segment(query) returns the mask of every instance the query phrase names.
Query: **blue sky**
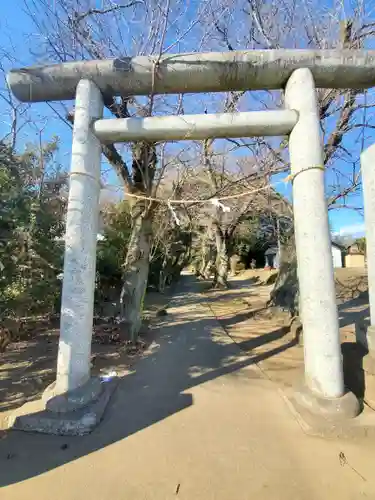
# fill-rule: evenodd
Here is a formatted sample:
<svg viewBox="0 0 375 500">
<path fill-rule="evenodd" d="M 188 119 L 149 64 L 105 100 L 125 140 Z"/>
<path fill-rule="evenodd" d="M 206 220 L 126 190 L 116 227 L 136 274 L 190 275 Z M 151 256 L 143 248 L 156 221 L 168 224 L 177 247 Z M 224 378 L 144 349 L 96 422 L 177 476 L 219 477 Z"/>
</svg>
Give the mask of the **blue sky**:
<svg viewBox="0 0 375 500">
<path fill-rule="evenodd" d="M 34 64 L 35 60 L 30 53 L 29 49 L 32 44 L 32 40 L 35 29 L 30 19 L 23 11 L 23 0 L 15 0 L 8 2 L 4 0 L 1 3 L 1 10 L 2 14 L 0 22 L 0 48 L 4 51 L 9 51 L 17 59 L 16 66 L 24 66 Z M 65 165 L 69 165 L 69 161 L 71 136 L 71 131 L 61 120 L 57 118 L 48 105 L 41 103 L 32 104 L 30 112 L 32 119 L 32 123 L 26 126 L 19 135 L 20 139 L 18 146 L 20 149 L 28 142 L 32 143 L 37 141 L 39 137 L 39 130 L 43 127 L 43 139 L 47 141 L 57 134 L 61 139 L 61 146 L 58 160 Z M 0 122 L 0 136 L 3 137 L 9 129 L 10 120 L 3 102 L 0 102 L 0 115 L 2 118 Z M 12 68 L 13 64 L 9 61 L 5 61 L 6 69 Z M 4 82 L 1 82 L 1 87 L 4 88 Z"/>
<path fill-rule="evenodd" d="M 2 0 L 2 14 L 0 22 L 0 47 L 13 53 L 17 62 L 15 63 L 9 62 L 7 69 L 13 65 L 30 65 L 35 63 L 37 58 L 30 54 L 30 47 L 34 47 L 38 35 L 32 22 L 24 11 L 24 0 L 14 0 L 10 2 Z M 67 168 L 69 164 L 70 154 L 71 131 L 52 111 L 47 104 L 33 104 L 31 112 L 34 122 L 24 127 L 18 147 L 22 148 L 26 142 L 35 142 L 39 136 L 39 130 L 44 127 L 43 139 L 48 141 L 54 134 L 61 138 L 61 146 L 58 160 Z M 345 209 L 330 211 L 330 218 L 332 230 L 344 234 L 348 232 L 363 233 L 363 217 L 357 211 Z M 0 137 L 8 130 L 9 122 L 3 102 L 0 102 L 0 113 L 2 117 L 0 124 Z M 360 149 L 356 143 L 359 130 L 346 140 L 345 146 L 350 149 L 354 149 L 359 156 Z M 201 101 L 195 105 L 193 100 L 189 99 L 185 112 L 199 112 L 201 107 Z M 277 185 L 277 189 L 286 196 L 290 196 L 291 186 L 282 183 Z M 362 205 L 361 192 L 347 200 L 353 205 Z M 115 174 L 109 174 L 106 181 L 112 184 L 117 184 Z M 344 163 L 339 165 L 341 170 L 350 172 L 351 166 Z M 371 132 L 366 137 L 366 145 L 374 140 Z M 188 46 L 192 43 L 188 39 L 187 44 L 179 50 L 192 50 Z M 196 7 L 195 2 L 190 2 L 193 14 Z M 332 180 L 327 175 L 327 185 Z M 173 41 L 167 39 L 167 43 Z M 100 4 L 100 0 L 95 0 Z M 48 121 L 46 126 L 46 116 Z M 276 182 L 280 180 L 276 178 Z"/>
</svg>

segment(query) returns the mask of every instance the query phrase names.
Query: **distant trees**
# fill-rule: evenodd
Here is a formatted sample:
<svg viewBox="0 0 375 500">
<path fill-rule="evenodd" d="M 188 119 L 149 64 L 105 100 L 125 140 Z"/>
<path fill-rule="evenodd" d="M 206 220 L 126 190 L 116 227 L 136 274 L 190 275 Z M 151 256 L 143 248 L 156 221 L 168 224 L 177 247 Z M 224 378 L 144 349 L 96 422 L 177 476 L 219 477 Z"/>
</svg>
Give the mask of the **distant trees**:
<svg viewBox="0 0 375 500">
<path fill-rule="evenodd" d="M 64 231 L 65 197 L 61 194 L 66 182 L 65 176 L 60 172 L 54 158 L 58 145 L 57 139 L 43 145 L 41 151 L 30 146 L 21 156 L 4 142 L 0 142 L 0 310 L 0 316 L 21 316 L 39 313 L 51 313 L 58 310 L 61 284 L 59 276 L 62 270 L 63 248 L 60 241 Z"/>
<path fill-rule="evenodd" d="M 366 254 L 366 238 L 364 237 L 360 237 L 362 238 L 357 238 L 354 243 L 357 245 L 358 249 L 361 253 Z"/>
<path fill-rule="evenodd" d="M 166 286 L 171 284 L 177 279 L 182 268 L 189 262 L 191 246 L 191 233 L 185 222 L 181 227 L 175 224 L 168 209 L 165 205 L 156 206 L 157 216 L 153 221 L 152 235 L 150 243 L 151 247 L 149 258 L 149 268 L 147 278 L 147 285 L 158 291 L 163 292 Z M 104 223 L 103 234 L 103 240 L 98 244 L 97 259 L 97 273 L 98 277 L 97 288 L 98 298 L 110 288 L 119 292 L 122 286 L 124 259 L 128 251 L 132 233 L 132 225 L 131 208 L 129 200 L 123 200 L 116 203 L 109 203 L 102 208 L 102 215 Z"/>
</svg>

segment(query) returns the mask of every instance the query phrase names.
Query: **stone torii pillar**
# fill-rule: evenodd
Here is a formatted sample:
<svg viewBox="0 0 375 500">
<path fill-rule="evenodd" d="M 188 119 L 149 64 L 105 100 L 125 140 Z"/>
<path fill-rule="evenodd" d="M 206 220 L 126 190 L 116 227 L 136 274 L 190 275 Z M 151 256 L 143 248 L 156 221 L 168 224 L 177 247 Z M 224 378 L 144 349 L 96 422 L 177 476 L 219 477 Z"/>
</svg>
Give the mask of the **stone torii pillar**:
<svg viewBox="0 0 375 500">
<path fill-rule="evenodd" d="M 77 86 L 75 106 L 69 193 L 66 223 L 64 269 L 61 315 L 61 330 L 57 366 L 56 390 L 58 394 L 68 393 L 86 385 L 90 379 L 92 325 L 95 282 L 96 250 L 98 226 L 101 165 L 101 143 L 91 131 L 92 123 L 103 116 L 103 101 L 100 91 L 92 81 L 82 79 Z"/>
<path fill-rule="evenodd" d="M 369 292 L 370 314 L 370 325 L 366 328 L 362 329 L 364 335 L 357 338 L 369 352 L 375 360 L 375 144 L 367 148 L 361 155 L 361 165 L 363 189 L 364 206 L 367 262 L 367 268 Z"/>
<path fill-rule="evenodd" d="M 97 378 L 91 378 L 91 342 L 92 338 L 97 236 L 98 228 L 101 163 L 101 144 L 92 131 L 93 122 L 103 116 L 103 101 L 101 92 L 91 80 L 81 80 L 77 85 L 75 105 L 69 193 L 66 222 L 64 268 L 58 356 L 56 381 L 44 391 L 42 403 L 46 411 L 33 415 L 26 406 L 20 413 L 16 412 L 12 419 L 13 427 L 17 429 L 57 434 L 86 434 L 99 422 L 115 384 L 104 384 Z"/>
<path fill-rule="evenodd" d="M 298 111 L 299 119 L 289 136 L 289 147 L 293 185 L 293 206 L 301 315 L 304 339 L 305 386 L 294 394 L 295 403 L 319 414 L 324 414 L 325 418 L 334 420 L 356 416 L 359 412 L 359 404 L 353 393 L 345 391 L 337 306 L 327 206 L 326 202 L 324 180 L 323 152 L 314 79 L 310 70 L 301 68 L 295 71 L 288 81 L 285 91 L 285 103 L 287 108 Z"/>
<path fill-rule="evenodd" d="M 375 386 L 375 143 L 361 153 L 361 167 L 364 205 L 367 269 L 370 312 L 370 322 L 367 317 L 360 319 L 356 324 L 356 340 L 364 349 L 366 353 L 363 359 L 362 365 L 365 376 L 365 392 L 364 396 L 367 402 L 372 406 L 375 404 L 374 392 Z"/>
</svg>

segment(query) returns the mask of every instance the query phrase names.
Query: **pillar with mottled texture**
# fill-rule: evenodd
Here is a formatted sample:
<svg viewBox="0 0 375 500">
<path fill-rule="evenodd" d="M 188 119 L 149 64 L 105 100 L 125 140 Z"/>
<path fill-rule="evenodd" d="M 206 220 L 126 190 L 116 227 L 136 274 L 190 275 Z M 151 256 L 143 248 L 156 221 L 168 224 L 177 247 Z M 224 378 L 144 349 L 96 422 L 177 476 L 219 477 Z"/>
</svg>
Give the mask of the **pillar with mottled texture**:
<svg viewBox="0 0 375 500">
<path fill-rule="evenodd" d="M 90 379 L 91 345 L 95 280 L 96 251 L 99 209 L 101 146 L 99 141 L 91 131 L 93 121 L 102 116 L 103 104 L 101 93 L 94 83 L 88 80 L 81 80 L 77 86 L 74 122 L 69 196 L 66 223 L 64 269 L 61 315 L 61 325 L 57 369 L 56 392 L 68 392 L 84 385 Z"/>
<path fill-rule="evenodd" d="M 295 110 L 299 113 L 299 120 L 290 135 L 289 146 L 291 165 L 291 173 L 293 177 L 293 200 L 295 231 L 301 311 L 303 327 L 305 363 L 305 380 L 308 387 L 320 396 L 328 398 L 338 398 L 344 394 L 343 370 L 341 352 L 333 266 L 331 251 L 331 243 L 325 194 L 322 143 L 314 80 L 310 69 L 298 69 L 292 75 L 287 84 L 285 98 L 287 108 Z"/>
<path fill-rule="evenodd" d="M 363 333 L 358 340 L 370 351 L 372 357 L 375 358 L 375 146 L 374 144 L 361 153 L 361 166 L 363 186 L 364 210 L 365 219 L 366 241 L 367 270 L 368 276 L 369 297 L 370 309 L 370 319 L 371 323 L 369 327 L 363 329 Z"/>
</svg>

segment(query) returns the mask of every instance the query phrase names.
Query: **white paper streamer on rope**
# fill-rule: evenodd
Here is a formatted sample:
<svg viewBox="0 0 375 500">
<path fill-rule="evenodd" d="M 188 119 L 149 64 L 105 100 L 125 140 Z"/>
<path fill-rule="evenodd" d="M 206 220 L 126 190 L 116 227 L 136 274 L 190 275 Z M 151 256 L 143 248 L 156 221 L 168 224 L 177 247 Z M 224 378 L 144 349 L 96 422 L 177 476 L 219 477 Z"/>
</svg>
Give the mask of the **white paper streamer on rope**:
<svg viewBox="0 0 375 500">
<path fill-rule="evenodd" d="M 171 212 L 173 218 L 177 226 L 180 226 L 181 224 L 180 220 L 178 219 L 177 215 L 174 210 L 169 200 L 167 203 L 167 204 Z"/>
<path fill-rule="evenodd" d="M 212 204 L 218 208 L 220 208 L 224 211 L 222 212 L 230 212 L 230 207 L 227 206 L 220 202 L 218 198 L 213 198 L 210 200 Z"/>
<path fill-rule="evenodd" d="M 271 189 L 275 189 L 277 186 L 284 185 L 289 182 L 293 182 L 295 175 L 289 175 L 280 181 L 271 184 L 267 184 L 258 188 L 231 195 L 222 196 L 218 198 L 196 199 L 172 199 L 168 200 L 170 204 L 177 204 L 181 205 L 190 204 L 192 205 L 197 204 L 204 204 L 211 203 L 216 204 L 216 200 L 223 200 L 236 199 Z M 149 196 L 134 194 L 136 193 L 126 192 L 124 197 L 129 197 L 162 203 L 167 203 L 166 199 Z M 116 185 L 107 184 L 103 187 L 107 188 L 114 187 L 117 191 L 124 188 Z M 302 172 L 314 168 L 325 168 L 321 166 L 311 166 L 300 171 Z M 231 211 L 229 207 L 226 207 L 227 211 Z"/>
</svg>

